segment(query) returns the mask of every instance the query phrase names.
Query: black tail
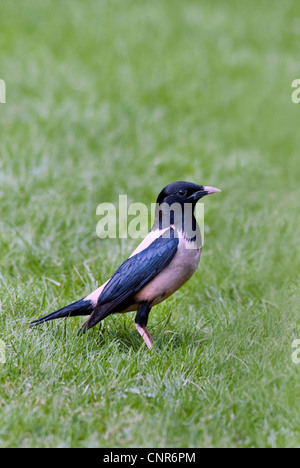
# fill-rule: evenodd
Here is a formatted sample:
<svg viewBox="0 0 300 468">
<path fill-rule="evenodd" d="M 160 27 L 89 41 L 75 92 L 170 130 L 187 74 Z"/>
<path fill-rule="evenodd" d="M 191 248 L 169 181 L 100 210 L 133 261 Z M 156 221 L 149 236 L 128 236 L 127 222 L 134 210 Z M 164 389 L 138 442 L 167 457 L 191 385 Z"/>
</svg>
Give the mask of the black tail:
<svg viewBox="0 0 300 468">
<path fill-rule="evenodd" d="M 45 316 L 35 320 L 31 322 L 30 328 L 48 321 L 55 319 L 72 316 L 87 315 L 92 314 L 94 307 L 91 301 L 82 300 L 78 301 L 67 306 L 57 311 L 51 313 Z"/>
</svg>

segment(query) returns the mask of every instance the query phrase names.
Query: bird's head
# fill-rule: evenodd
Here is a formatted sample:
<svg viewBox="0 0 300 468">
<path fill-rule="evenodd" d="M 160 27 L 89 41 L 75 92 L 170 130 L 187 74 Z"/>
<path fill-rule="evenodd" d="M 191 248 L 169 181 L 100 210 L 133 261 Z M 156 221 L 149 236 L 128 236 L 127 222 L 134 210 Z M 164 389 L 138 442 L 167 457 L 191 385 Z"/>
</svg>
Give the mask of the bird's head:
<svg viewBox="0 0 300 468">
<path fill-rule="evenodd" d="M 157 199 L 157 204 L 160 205 L 164 203 L 168 204 L 169 206 L 175 204 L 173 203 L 178 203 L 183 206 L 186 204 L 192 204 L 193 208 L 199 200 L 205 196 L 216 192 L 220 192 L 220 190 L 214 187 L 198 185 L 190 182 L 179 181 L 171 183 L 164 188 L 160 193 Z"/>
<path fill-rule="evenodd" d="M 185 233 L 189 239 L 193 239 L 196 231 L 199 227 L 194 216 L 194 209 L 198 201 L 205 196 L 216 192 L 220 192 L 220 190 L 214 187 L 198 185 L 190 182 L 178 181 L 167 185 L 160 193 L 157 199 L 156 205 L 155 220 L 153 227 L 153 229 L 163 229 L 171 225 L 176 226 L 176 229 Z M 201 245 L 201 236 L 199 232 L 199 240 L 198 244 Z"/>
</svg>

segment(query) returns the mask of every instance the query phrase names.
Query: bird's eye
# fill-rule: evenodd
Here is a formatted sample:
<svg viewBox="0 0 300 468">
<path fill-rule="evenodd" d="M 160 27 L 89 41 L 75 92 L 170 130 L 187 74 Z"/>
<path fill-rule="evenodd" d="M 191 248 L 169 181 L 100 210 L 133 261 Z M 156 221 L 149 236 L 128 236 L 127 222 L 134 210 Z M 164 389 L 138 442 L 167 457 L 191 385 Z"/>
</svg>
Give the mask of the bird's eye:
<svg viewBox="0 0 300 468">
<path fill-rule="evenodd" d="M 178 193 L 180 196 L 184 196 L 186 194 L 186 190 L 182 189 L 181 188 L 178 192 Z"/>
</svg>

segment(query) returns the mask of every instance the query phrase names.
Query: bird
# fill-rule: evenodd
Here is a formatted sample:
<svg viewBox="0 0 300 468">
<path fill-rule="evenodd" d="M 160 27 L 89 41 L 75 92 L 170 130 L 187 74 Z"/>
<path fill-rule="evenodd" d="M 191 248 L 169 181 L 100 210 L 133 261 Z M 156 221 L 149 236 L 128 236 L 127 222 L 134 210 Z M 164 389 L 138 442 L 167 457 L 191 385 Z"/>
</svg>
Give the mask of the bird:
<svg viewBox="0 0 300 468">
<path fill-rule="evenodd" d="M 136 329 L 143 339 L 148 349 L 152 348 L 154 340 L 147 328 L 149 314 L 152 308 L 168 298 L 186 283 L 197 269 L 200 259 L 202 247 L 201 242 L 201 232 L 194 215 L 194 210 L 198 201 L 207 195 L 222 191 L 215 187 L 199 185 L 191 182 L 178 181 L 168 184 L 157 196 L 154 222 L 150 231 L 128 258 L 112 275 L 106 282 L 86 297 L 54 312 L 32 321 L 30 325 L 31 328 L 48 321 L 61 318 L 80 316 L 88 316 L 78 334 L 82 334 L 110 315 L 116 313 L 136 312 L 135 321 Z"/>
</svg>

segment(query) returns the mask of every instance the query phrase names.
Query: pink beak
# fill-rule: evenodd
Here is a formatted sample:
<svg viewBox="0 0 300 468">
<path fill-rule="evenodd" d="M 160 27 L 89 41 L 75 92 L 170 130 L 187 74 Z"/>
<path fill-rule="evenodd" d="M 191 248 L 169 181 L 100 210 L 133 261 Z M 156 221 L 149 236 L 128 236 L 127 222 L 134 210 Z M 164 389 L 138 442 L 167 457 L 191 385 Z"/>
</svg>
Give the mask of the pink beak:
<svg viewBox="0 0 300 468">
<path fill-rule="evenodd" d="M 205 191 L 209 194 L 215 193 L 217 192 L 221 192 L 221 190 L 217 188 L 209 186 L 204 186 L 204 191 Z"/>
</svg>

